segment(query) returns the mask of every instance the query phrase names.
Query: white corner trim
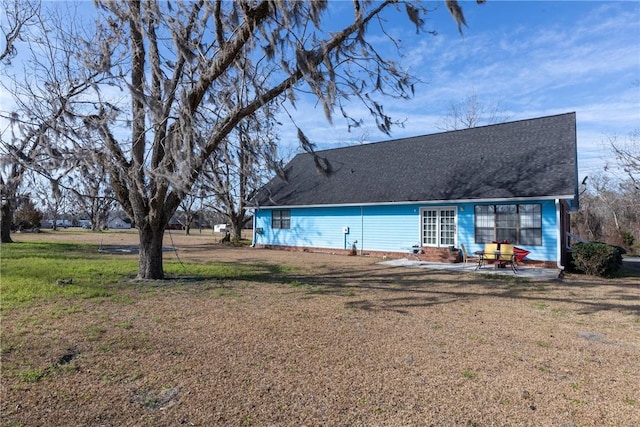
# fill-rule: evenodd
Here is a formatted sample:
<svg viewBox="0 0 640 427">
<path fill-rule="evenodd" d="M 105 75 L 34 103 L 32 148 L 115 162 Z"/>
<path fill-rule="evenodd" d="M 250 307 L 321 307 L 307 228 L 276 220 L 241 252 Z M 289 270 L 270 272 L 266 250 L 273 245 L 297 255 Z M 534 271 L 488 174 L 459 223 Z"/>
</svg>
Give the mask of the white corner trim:
<svg viewBox="0 0 640 427">
<path fill-rule="evenodd" d="M 565 267 L 561 265 L 561 254 L 563 249 L 564 243 L 564 239 L 562 235 L 560 224 L 561 224 L 561 212 L 560 199 L 555 199 L 556 215 L 556 232 L 557 236 L 556 255 L 556 264 L 559 270 L 564 270 Z"/>
</svg>

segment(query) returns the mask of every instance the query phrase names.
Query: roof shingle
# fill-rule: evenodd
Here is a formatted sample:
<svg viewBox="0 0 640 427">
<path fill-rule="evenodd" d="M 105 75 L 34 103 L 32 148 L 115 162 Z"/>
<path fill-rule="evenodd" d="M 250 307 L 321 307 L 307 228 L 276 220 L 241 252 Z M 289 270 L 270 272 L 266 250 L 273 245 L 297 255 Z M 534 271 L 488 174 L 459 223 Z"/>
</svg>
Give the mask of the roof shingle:
<svg viewBox="0 0 640 427">
<path fill-rule="evenodd" d="M 254 200 L 256 206 L 281 206 L 365 204 L 459 200 L 520 198 L 574 198 L 577 187 L 577 148 L 575 112 L 558 115 L 428 135 L 321 151 L 315 153 L 320 163 L 328 165 L 329 173 L 323 173 L 317 168 L 312 154 L 306 153 L 295 156 L 284 169 L 286 180 L 276 177 L 263 187 Z"/>
</svg>

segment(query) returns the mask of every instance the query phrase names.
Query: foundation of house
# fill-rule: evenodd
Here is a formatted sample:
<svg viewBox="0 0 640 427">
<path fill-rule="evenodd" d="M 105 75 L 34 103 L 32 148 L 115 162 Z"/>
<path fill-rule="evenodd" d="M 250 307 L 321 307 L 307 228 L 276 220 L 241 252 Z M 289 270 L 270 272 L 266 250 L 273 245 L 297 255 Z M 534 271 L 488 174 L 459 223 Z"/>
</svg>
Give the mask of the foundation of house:
<svg viewBox="0 0 640 427">
<path fill-rule="evenodd" d="M 383 258 L 395 259 L 408 258 L 416 261 L 446 263 L 455 263 L 462 262 L 462 253 L 456 248 L 453 252 L 448 248 L 438 248 L 420 247 L 415 250 L 408 248 L 406 252 L 401 252 L 357 250 L 357 256 L 369 256 Z M 256 248 L 279 250 L 297 252 L 326 253 L 338 255 L 350 256 L 354 255 L 350 249 L 315 248 L 290 246 L 270 245 L 255 245 Z M 557 268 L 556 262 L 552 261 L 543 261 L 526 259 L 517 264 L 531 267 L 550 268 Z M 467 262 L 475 262 L 472 258 Z"/>
</svg>

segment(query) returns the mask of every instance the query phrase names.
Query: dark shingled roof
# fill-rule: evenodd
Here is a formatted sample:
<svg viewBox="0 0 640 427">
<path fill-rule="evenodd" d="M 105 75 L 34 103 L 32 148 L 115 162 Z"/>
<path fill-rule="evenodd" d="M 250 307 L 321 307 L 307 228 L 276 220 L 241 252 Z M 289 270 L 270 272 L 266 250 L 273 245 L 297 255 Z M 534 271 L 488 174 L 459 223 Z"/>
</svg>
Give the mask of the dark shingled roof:
<svg viewBox="0 0 640 427">
<path fill-rule="evenodd" d="M 574 198 L 577 188 L 576 113 L 565 114 L 408 138 L 321 151 L 316 152 L 317 159 L 310 153 L 299 154 L 284 168 L 286 180 L 277 176 L 263 187 L 254 200 L 254 206 L 281 206 L 367 204 L 456 200 L 526 198 Z M 328 169 L 328 173 L 323 173 L 316 162 Z"/>
</svg>

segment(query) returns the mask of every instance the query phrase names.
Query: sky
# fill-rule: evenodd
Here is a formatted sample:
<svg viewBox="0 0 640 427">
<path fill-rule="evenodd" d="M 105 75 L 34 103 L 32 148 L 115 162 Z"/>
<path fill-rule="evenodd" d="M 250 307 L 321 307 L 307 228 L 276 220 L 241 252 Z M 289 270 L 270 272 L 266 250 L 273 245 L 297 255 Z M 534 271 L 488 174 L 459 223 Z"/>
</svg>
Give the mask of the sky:
<svg viewBox="0 0 640 427">
<path fill-rule="evenodd" d="M 386 31 L 402 41 L 402 63 L 419 79 L 414 98 L 409 101 L 384 99 L 385 112 L 397 120 L 404 121 L 404 127 L 394 127 L 390 136 L 378 131 L 371 119 L 363 127 L 350 132 L 339 114 L 335 114 L 333 124 L 328 123 L 321 107 L 308 98 L 302 98 L 292 113 L 296 123 L 320 149 L 442 132 L 441 122 L 449 113 L 451 103 L 460 103 L 473 94 L 480 105 L 490 108 L 500 105 L 500 116 L 512 121 L 570 112 L 576 112 L 577 125 L 579 180 L 601 173 L 616 162 L 607 141 L 613 136 L 622 138 L 640 127 L 640 1 L 511 1 L 489 0 L 478 6 L 475 1 L 461 1 L 468 25 L 461 34 L 442 1 L 424 2 L 432 10 L 425 18 L 425 29 L 438 32 L 435 36 L 425 32 L 416 35 L 415 26 L 409 22 L 403 9 L 399 11 L 390 10 L 384 14 Z M 339 24 L 341 16 L 353 16 L 352 2 L 344 0 L 330 0 L 329 23 Z M 295 126 L 284 126 L 280 131 L 282 152 L 291 156 L 299 147 Z M 352 104 L 349 110 L 356 117 L 367 118 L 368 114 L 361 104 Z M 372 31 L 367 35 L 373 43 L 390 44 L 381 34 Z M 92 2 L 79 3 L 88 11 L 93 9 Z M 0 94 L 0 102 L 8 100 Z"/>
<path fill-rule="evenodd" d="M 336 117 L 332 126 L 324 120 L 321 107 L 310 104 L 299 106 L 295 117 L 298 124 L 318 149 L 442 132 L 441 122 L 449 113 L 451 103 L 459 103 L 474 94 L 478 103 L 487 107 L 500 106 L 500 116 L 512 121 L 572 112 L 576 112 L 577 126 L 579 180 L 604 172 L 606 166 L 616 163 L 607 141 L 614 135 L 624 139 L 632 130 L 640 128 L 640 1 L 509 1 L 489 0 L 481 6 L 474 2 L 461 2 L 468 25 L 461 35 L 442 2 L 427 4 L 441 6 L 427 16 L 425 29 L 437 31 L 437 35 L 415 34 L 415 28 L 401 15 L 389 16 L 388 26 L 391 33 L 403 38 L 404 63 L 424 82 L 417 85 L 415 97 L 410 101 L 384 100 L 385 111 L 396 119 L 405 120 L 404 128 L 394 128 L 391 137 L 381 133 L 372 121 L 362 130 L 348 132 L 346 124 Z M 296 134 L 284 128 L 281 134 L 282 142 L 296 144 Z M 350 7 L 349 3 L 333 2 L 334 9 Z"/>
</svg>

